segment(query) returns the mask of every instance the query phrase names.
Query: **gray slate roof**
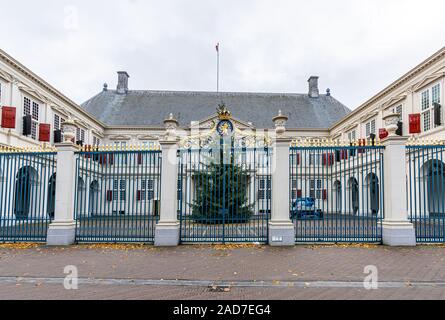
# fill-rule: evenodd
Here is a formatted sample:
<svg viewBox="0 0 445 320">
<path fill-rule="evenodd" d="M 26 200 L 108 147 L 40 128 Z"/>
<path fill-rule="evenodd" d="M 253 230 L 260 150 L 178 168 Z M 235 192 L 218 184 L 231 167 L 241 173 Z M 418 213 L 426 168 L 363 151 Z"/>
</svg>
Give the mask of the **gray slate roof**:
<svg viewBox="0 0 445 320">
<path fill-rule="evenodd" d="M 254 93 L 181 92 L 177 91 L 144 91 L 132 90 L 125 94 L 119 94 L 114 90 L 108 90 L 100 93 L 81 105 L 85 109 L 99 120 L 110 126 L 140 126 L 163 127 L 163 120 L 167 118 L 170 113 L 174 114 L 181 127 L 188 127 L 192 121 L 199 121 L 216 114 L 216 109 L 222 100 L 232 113 L 233 117 L 246 122 L 252 122 L 256 128 L 273 128 L 272 118 L 277 115 L 279 110 L 290 118 L 286 127 L 295 129 L 302 128 L 327 128 L 351 112 L 348 108 L 331 96 L 322 95 L 318 98 L 311 98 L 306 94 Z"/>
</svg>

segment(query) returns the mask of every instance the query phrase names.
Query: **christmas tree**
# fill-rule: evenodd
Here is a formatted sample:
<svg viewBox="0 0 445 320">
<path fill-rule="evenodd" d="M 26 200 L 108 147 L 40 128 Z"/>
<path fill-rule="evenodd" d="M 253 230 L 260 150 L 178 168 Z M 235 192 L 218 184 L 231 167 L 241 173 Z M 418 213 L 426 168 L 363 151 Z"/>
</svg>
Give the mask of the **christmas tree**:
<svg viewBox="0 0 445 320">
<path fill-rule="evenodd" d="M 196 197 L 191 205 L 192 211 L 192 219 L 199 223 L 217 224 L 226 223 L 244 223 L 249 221 L 253 213 L 253 204 L 249 204 L 248 193 L 250 177 L 248 171 L 239 165 L 235 164 L 233 153 L 229 151 L 231 153 L 229 161 L 223 161 L 224 156 L 221 148 L 220 159 L 209 161 L 205 164 L 201 164 L 201 170 L 194 172 L 195 192 Z"/>
</svg>

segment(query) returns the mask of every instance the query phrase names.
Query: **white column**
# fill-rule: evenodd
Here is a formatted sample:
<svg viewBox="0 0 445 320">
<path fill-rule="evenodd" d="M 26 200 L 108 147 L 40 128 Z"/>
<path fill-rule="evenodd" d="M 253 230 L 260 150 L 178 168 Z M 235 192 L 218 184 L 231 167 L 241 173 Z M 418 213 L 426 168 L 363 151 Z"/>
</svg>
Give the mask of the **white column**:
<svg viewBox="0 0 445 320">
<path fill-rule="evenodd" d="M 178 148 L 176 139 L 160 141 L 162 152 L 161 187 L 160 210 L 160 219 L 156 227 L 155 238 L 155 246 L 178 246 L 180 239 L 180 226 L 177 217 L 177 181 L 178 177 L 177 172 L 177 152 Z"/>
<path fill-rule="evenodd" d="M 406 206 L 406 163 L 405 146 L 407 138 L 394 135 L 391 135 L 382 141 L 385 147 L 384 160 L 384 201 L 385 217 L 383 223 L 383 243 L 392 246 L 416 246 L 416 240 L 415 231 L 413 225 L 408 219 L 408 214 Z"/>
<path fill-rule="evenodd" d="M 64 142 L 56 145 L 57 150 L 58 148 L 57 159 L 56 194 L 55 203 L 55 217 L 53 223 L 49 226 L 47 238 L 47 245 L 69 245 L 75 242 L 74 200 L 75 194 L 75 186 L 76 164 L 74 151 L 77 151 L 77 147 L 71 142 Z"/>
<path fill-rule="evenodd" d="M 295 229 L 290 217 L 289 178 L 290 180 L 289 159 L 289 152 L 292 139 L 288 137 L 277 137 L 273 149 L 272 188 L 272 211 L 271 220 L 269 224 L 269 244 L 272 246 L 291 246 L 295 244 Z"/>
</svg>

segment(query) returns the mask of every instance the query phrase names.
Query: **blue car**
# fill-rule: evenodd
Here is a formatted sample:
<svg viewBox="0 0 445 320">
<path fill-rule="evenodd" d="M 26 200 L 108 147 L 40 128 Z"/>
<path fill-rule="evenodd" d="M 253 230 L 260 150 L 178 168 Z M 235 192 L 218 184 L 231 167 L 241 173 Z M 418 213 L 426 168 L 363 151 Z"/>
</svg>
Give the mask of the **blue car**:
<svg viewBox="0 0 445 320">
<path fill-rule="evenodd" d="M 315 199 L 313 198 L 308 197 L 306 198 L 299 198 L 295 200 L 292 206 L 292 216 L 293 218 L 302 219 L 308 218 L 317 219 L 321 219 L 323 218 L 323 214 L 321 210 L 317 209 L 316 208 L 315 203 Z"/>
</svg>

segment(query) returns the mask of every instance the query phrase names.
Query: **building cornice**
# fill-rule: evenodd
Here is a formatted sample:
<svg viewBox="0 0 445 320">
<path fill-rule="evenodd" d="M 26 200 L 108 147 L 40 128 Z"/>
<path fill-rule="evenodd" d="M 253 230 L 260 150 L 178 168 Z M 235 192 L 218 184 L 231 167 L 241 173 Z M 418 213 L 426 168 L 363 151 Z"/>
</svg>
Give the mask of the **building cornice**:
<svg viewBox="0 0 445 320">
<path fill-rule="evenodd" d="M 415 67 L 381 91 L 368 100 L 342 119 L 338 121 L 329 128 L 330 131 L 334 129 L 342 123 L 347 120 L 352 118 L 377 101 L 392 91 L 398 88 L 412 79 L 425 69 L 433 64 L 445 56 L 445 47 L 444 47 Z"/>
<path fill-rule="evenodd" d="M 38 76 L 22 64 L 16 60 L 0 48 L 0 59 L 17 71 L 26 77 L 30 79 L 64 102 L 83 115 L 87 117 L 87 118 L 103 128 L 107 128 L 105 124 L 95 118 L 85 110 L 83 109 L 77 104 L 52 86 L 47 82 Z"/>
</svg>

